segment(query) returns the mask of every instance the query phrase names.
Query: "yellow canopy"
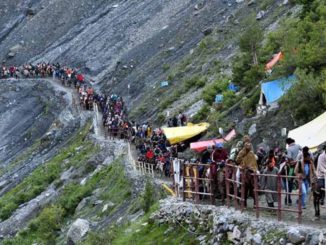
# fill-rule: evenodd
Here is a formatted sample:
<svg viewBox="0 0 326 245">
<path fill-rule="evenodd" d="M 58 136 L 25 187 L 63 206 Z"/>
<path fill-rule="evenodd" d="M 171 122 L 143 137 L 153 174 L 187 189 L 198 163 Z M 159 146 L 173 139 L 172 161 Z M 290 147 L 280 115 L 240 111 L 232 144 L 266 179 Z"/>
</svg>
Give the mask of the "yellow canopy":
<svg viewBox="0 0 326 245">
<path fill-rule="evenodd" d="M 209 123 L 190 124 L 190 123 L 186 126 L 180 127 L 162 128 L 163 131 L 165 135 L 171 144 L 175 144 L 184 141 L 193 137 L 207 130 L 209 126 Z"/>
<path fill-rule="evenodd" d="M 326 112 L 321 115 L 310 122 L 289 132 L 288 137 L 289 137 L 295 140 L 297 144 L 301 145 L 302 147 L 307 146 L 313 151 L 316 151 L 318 146 L 326 141 Z"/>
</svg>

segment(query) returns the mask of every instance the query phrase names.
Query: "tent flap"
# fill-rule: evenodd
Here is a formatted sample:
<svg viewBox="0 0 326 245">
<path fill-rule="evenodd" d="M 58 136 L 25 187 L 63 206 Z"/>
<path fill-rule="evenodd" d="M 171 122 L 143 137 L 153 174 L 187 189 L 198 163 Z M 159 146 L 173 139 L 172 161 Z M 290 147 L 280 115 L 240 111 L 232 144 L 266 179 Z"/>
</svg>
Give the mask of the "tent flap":
<svg viewBox="0 0 326 245">
<path fill-rule="evenodd" d="M 281 98 L 292 86 L 296 79 L 297 78 L 293 75 L 289 77 L 267 82 L 261 84 L 261 88 L 262 92 L 265 97 L 266 100 L 266 104 L 269 105 L 275 102 Z"/>
<path fill-rule="evenodd" d="M 186 126 L 180 127 L 162 128 L 163 131 L 168 140 L 171 144 L 176 144 L 180 142 L 184 141 L 198 135 L 203 132 L 207 130 L 209 126 L 209 123 L 202 123 L 198 124 L 189 124 Z"/>
<path fill-rule="evenodd" d="M 276 54 L 275 54 L 273 58 L 266 64 L 265 69 L 267 70 L 271 70 L 277 63 L 279 61 L 283 59 L 283 54 L 284 53 L 280 52 Z"/>
<path fill-rule="evenodd" d="M 302 147 L 307 146 L 312 150 L 316 150 L 318 146 L 326 141 L 326 112 L 321 115 L 308 123 L 289 132 L 288 137 L 289 137 L 295 140 L 297 144 L 301 145 Z"/>
</svg>

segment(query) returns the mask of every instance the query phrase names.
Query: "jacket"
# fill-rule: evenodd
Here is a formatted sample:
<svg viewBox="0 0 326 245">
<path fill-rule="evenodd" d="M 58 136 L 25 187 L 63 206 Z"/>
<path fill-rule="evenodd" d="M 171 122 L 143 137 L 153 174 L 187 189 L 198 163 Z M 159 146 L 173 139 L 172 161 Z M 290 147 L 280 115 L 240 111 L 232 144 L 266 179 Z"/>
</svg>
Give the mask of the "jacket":
<svg viewBox="0 0 326 245">
<path fill-rule="evenodd" d="M 236 159 L 236 162 L 243 168 L 247 168 L 255 172 L 257 172 L 258 169 L 257 162 L 255 154 L 251 151 L 247 151 L 244 147 L 239 153 Z"/>
</svg>

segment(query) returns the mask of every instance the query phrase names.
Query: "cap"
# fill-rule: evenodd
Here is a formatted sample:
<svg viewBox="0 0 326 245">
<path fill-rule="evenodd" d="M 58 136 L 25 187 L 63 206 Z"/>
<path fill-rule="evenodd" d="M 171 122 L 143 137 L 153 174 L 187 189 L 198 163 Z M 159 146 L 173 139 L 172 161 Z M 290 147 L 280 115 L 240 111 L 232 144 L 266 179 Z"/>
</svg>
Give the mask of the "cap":
<svg viewBox="0 0 326 245">
<path fill-rule="evenodd" d="M 217 143 L 215 144 L 216 148 L 223 148 L 223 143 Z"/>
</svg>

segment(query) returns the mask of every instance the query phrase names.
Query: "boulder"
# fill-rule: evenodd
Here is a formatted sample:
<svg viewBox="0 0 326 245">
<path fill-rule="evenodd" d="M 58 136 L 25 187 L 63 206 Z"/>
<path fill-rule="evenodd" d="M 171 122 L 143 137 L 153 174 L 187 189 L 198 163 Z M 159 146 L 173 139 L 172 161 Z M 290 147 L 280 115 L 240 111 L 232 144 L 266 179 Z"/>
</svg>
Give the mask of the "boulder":
<svg viewBox="0 0 326 245">
<path fill-rule="evenodd" d="M 70 241 L 74 243 L 75 244 L 77 243 L 86 235 L 90 228 L 90 225 L 88 221 L 84 219 L 77 219 L 71 226 L 68 231 L 67 235 L 68 241 Z"/>
<path fill-rule="evenodd" d="M 99 205 L 103 203 L 103 200 L 94 200 L 92 203 L 93 206 L 95 206 Z"/>
<path fill-rule="evenodd" d="M 289 2 L 289 0 L 284 0 L 282 4 L 283 5 L 287 5 Z"/>
<path fill-rule="evenodd" d="M 255 4 L 256 1 L 254 0 L 250 0 L 247 5 L 250 6 L 254 4 Z"/>
<path fill-rule="evenodd" d="M 290 229 L 287 233 L 287 237 L 291 243 L 296 244 L 300 244 L 305 241 L 305 237 L 304 236 L 300 234 L 299 230 L 295 228 Z"/>
<path fill-rule="evenodd" d="M 252 244 L 257 245 L 263 244 L 262 243 L 262 239 L 261 235 L 257 233 L 257 234 L 254 235 L 252 241 L 253 241 Z"/>
<path fill-rule="evenodd" d="M 286 240 L 283 238 L 282 237 L 279 241 L 279 244 L 282 245 L 286 245 Z"/>
<path fill-rule="evenodd" d="M 7 185 L 8 183 L 8 181 L 6 180 L 2 180 L 4 181 L 0 181 L 0 189 L 1 189 Z"/>
<path fill-rule="evenodd" d="M 12 58 L 17 54 L 13 52 L 9 52 L 7 55 L 8 58 Z"/>
<path fill-rule="evenodd" d="M 241 236 L 241 231 L 240 231 L 238 226 L 235 226 L 232 233 L 233 234 L 233 238 L 238 241 L 240 240 Z"/>
<path fill-rule="evenodd" d="M 8 50 L 13 53 L 17 53 L 22 47 L 22 45 L 21 44 L 17 44 L 13 46 Z"/>
<path fill-rule="evenodd" d="M 197 240 L 201 242 L 204 241 L 205 241 L 206 237 L 206 235 L 201 235 L 197 237 Z"/>
<path fill-rule="evenodd" d="M 258 12 L 256 16 L 257 21 L 258 20 L 260 20 L 266 15 L 266 11 L 262 10 Z"/>
<path fill-rule="evenodd" d="M 34 16 L 36 14 L 36 10 L 33 8 L 28 8 L 26 11 L 26 16 Z"/>
<path fill-rule="evenodd" d="M 76 210 L 77 212 L 83 209 L 87 204 L 90 200 L 90 197 L 88 197 L 83 199 L 82 199 L 76 208 Z"/>
<path fill-rule="evenodd" d="M 205 36 L 209 35 L 213 32 L 213 28 L 209 27 L 210 28 L 207 28 L 203 30 L 203 33 Z"/>
<path fill-rule="evenodd" d="M 252 124 L 249 129 L 248 132 L 248 133 L 251 137 L 253 135 L 257 132 L 256 125 L 257 127 L 256 123 L 254 124 Z"/>
<path fill-rule="evenodd" d="M 115 206 L 115 204 L 111 202 L 106 203 L 103 207 L 102 212 L 103 212 L 107 211 L 109 207 L 110 207 L 110 208 Z"/>
<path fill-rule="evenodd" d="M 70 168 L 61 174 L 60 179 L 60 180 L 65 181 L 71 179 L 71 178 L 74 173 L 74 168 L 72 165 Z"/>
</svg>

